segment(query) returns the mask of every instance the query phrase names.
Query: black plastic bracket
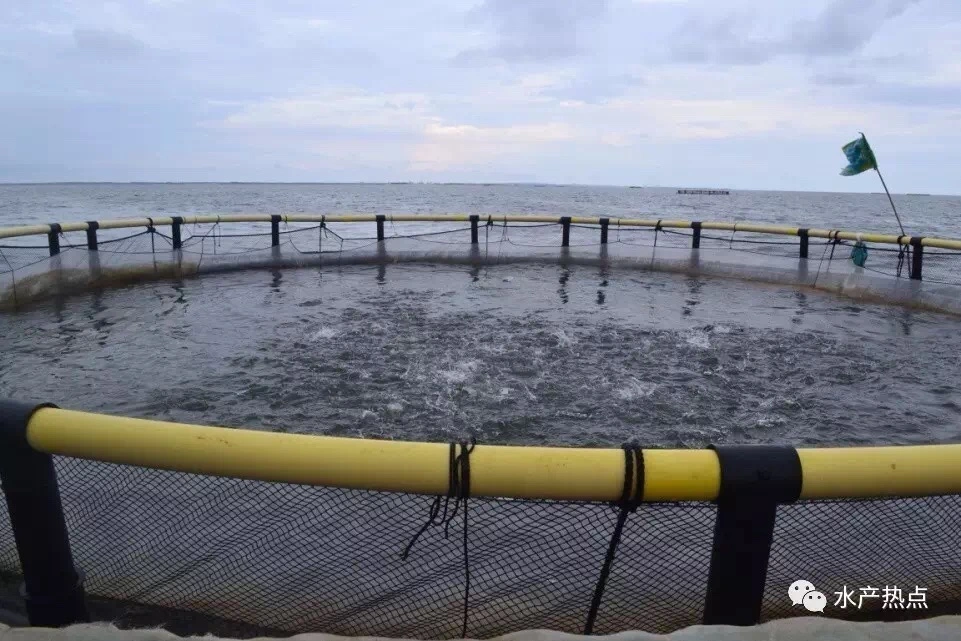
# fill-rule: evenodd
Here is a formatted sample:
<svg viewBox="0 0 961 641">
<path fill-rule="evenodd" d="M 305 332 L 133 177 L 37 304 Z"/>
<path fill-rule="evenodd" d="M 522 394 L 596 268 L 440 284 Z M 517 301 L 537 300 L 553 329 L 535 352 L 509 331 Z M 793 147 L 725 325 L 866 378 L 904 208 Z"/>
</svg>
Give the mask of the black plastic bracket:
<svg viewBox="0 0 961 641">
<path fill-rule="evenodd" d="M 568 247 L 570 243 L 570 235 L 571 217 L 564 216 L 560 218 L 560 222 L 562 225 L 562 247 Z"/>
<path fill-rule="evenodd" d="M 32 416 L 41 407 L 56 407 L 50 404 L 34 404 L 0 401 L 0 477 L 25 583 L 21 589 L 30 623 L 34 626 L 57 627 L 89 620 L 85 599 L 82 576 L 74 567 L 52 455 L 32 449 L 27 439 L 27 427 Z"/>
<path fill-rule="evenodd" d="M 922 280 L 923 256 L 923 245 L 922 243 L 923 237 L 911 237 L 910 244 L 913 249 L 912 260 L 912 267 L 910 275 L 910 278 L 914 280 Z"/>
<path fill-rule="evenodd" d="M 386 219 L 385 215 L 376 215 L 377 236 L 377 240 L 382 242 L 385 238 L 384 231 L 384 223 Z"/>
<path fill-rule="evenodd" d="M 802 467 L 796 450 L 789 446 L 770 445 L 734 446 L 710 446 L 718 455 L 721 476 L 713 545 L 704 612 L 704 625 L 753 625 L 759 622 L 769 556 L 778 505 L 797 501 L 802 485 Z"/>
<path fill-rule="evenodd" d="M 281 216 L 276 214 L 271 216 L 271 245 L 274 247 L 279 246 L 279 224 L 281 220 Z"/>
<path fill-rule="evenodd" d="M 693 231 L 692 244 L 693 249 L 700 249 L 701 234 L 702 222 L 698 221 L 691 222 L 691 227 Z"/>
<path fill-rule="evenodd" d="M 799 254 L 800 258 L 808 259 L 809 249 L 809 237 L 808 232 L 810 231 L 806 228 L 801 228 L 797 230 L 797 234 L 800 238 L 800 249 Z"/>
<path fill-rule="evenodd" d="M 471 224 L 471 243 L 475 245 L 479 243 L 478 233 L 479 215 L 470 215 L 469 219 Z"/>
<path fill-rule="evenodd" d="M 60 224 L 56 223 L 51 223 L 49 226 L 48 238 L 49 252 L 50 257 L 60 254 L 60 247 L 59 236 L 62 232 L 62 228 Z"/>
<path fill-rule="evenodd" d="M 89 251 L 98 251 L 98 242 L 97 231 L 99 228 L 99 222 L 95 221 L 87 221 L 87 228 L 86 232 L 87 242 L 87 247 Z"/>
<path fill-rule="evenodd" d="M 172 234 L 173 250 L 177 250 L 182 248 L 182 240 L 181 229 L 183 222 L 183 217 L 176 216 L 172 218 L 171 226 Z"/>
<path fill-rule="evenodd" d="M 599 222 L 600 222 L 601 233 L 600 240 L 600 244 L 608 244 L 609 218 L 601 218 Z"/>
</svg>

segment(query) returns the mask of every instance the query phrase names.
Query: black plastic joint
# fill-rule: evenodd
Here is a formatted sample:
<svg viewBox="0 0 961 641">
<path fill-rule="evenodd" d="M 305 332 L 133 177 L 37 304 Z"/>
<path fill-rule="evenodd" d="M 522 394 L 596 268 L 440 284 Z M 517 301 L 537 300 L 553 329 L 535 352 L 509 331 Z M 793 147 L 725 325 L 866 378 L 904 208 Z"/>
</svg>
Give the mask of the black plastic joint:
<svg viewBox="0 0 961 641">
<path fill-rule="evenodd" d="M 808 258 L 809 242 L 809 232 L 808 228 L 799 228 L 797 231 L 797 235 L 801 238 L 800 243 L 799 254 L 800 258 Z"/>
<path fill-rule="evenodd" d="M 692 249 L 699 249 L 700 245 L 701 237 L 702 221 L 691 221 L 691 227 L 693 231 L 692 244 Z"/>
<path fill-rule="evenodd" d="M 12 450 L 26 448 L 32 449 L 27 440 L 27 426 L 32 415 L 39 409 L 47 407 L 58 407 L 50 403 L 37 404 L 4 400 L 0 400 L 0 442 L 4 449 Z"/>
<path fill-rule="evenodd" d="M 567 216 L 559 218 L 559 221 L 562 225 L 562 246 L 565 247 L 569 246 L 570 233 L 571 217 Z"/>
<path fill-rule="evenodd" d="M 599 220 L 601 231 L 601 244 L 608 244 L 608 239 L 609 225 L 610 221 L 608 217 L 604 217 Z"/>
<path fill-rule="evenodd" d="M 478 233 L 479 215 L 470 215 L 469 218 L 471 226 L 471 244 L 478 244 L 479 240 L 478 237 Z"/>
<path fill-rule="evenodd" d="M 751 498 L 756 499 L 760 498 L 780 504 L 794 502 L 799 498 L 803 480 L 801 463 L 796 449 L 790 446 L 774 445 L 712 445 L 708 447 L 715 451 L 720 463 L 721 479 L 718 500 Z"/>
<path fill-rule="evenodd" d="M 767 571 L 778 505 L 796 501 L 800 495 L 802 484 L 802 468 L 797 452 L 793 447 L 772 445 L 736 446 L 710 446 L 716 452 L 720 465 L 720 484 L 703 622 L 707 625 L 754 625 L 759 622 L 765 587 Z"/>
<path fill-rule="evenodd" d="M 62 228 L 60 224 L 56 223 L 51 223 L 49 226 L 48 238 L 49 252 L 49 256 L 54 256 L 60 253 L 60 247 L 59 236 L 62 232 Z"/>
<path fill-rule="evenodd" d="M 923 237 L 910 237 L 910 244 L 914 250 L 911 260 L 912 260 L 910 274 L 910 278 L 913 280 L 922 280 L 923 262 L 923 256 L 924 246 L 922 243 Z"/>
<path fill-rule="evenodd" d="M 280 242 L 279 243 L 280 235 L 279 228 L 279 224 L 282 218 L 280 215 L 273 214 L 275 215 L 271 215 L 271 245 L 275 247 L 279 246 Z"/>
<path fill-rule="evenodd" d="M 93 251 L 98 251 L 98 244 L 97 231 L 99 228 L 99 223 L 96 221 L 86 221 L 87 227 L 86 233 L 88 250 Z"/>
<path fill-rule="evenodd" d="M 184 221 L 183 217 L 175 216 L 171 218 L 172 243 L 174 251 L 182 248 L 181 227 Z"/>
<path fill-rule="evenodd" d="M 384 228 L 384 223 L 386 219 L 385 215 L 380 214 L 376 215 L 377 239 L 378 241 L 382 241 L 385 239 Z"/>
</svg>

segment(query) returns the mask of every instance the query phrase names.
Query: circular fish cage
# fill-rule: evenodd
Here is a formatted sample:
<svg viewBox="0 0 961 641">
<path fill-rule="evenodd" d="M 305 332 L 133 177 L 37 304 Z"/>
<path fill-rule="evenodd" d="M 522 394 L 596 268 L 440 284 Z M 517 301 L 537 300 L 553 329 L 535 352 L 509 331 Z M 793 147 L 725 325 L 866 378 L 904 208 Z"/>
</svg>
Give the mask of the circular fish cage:
<svg viewBox="0 0 961 641">
<path fill-rule="evenodd" d="M 668 632 L 698 623 L 742 625 L 816 613 L 852 620 L 898 620 L 961 612 L 961 559 L 954 544 L 961 529 L 961 448 L 951 389 L 954 330 L 908 322 L 899 338 L 869 342 L 876 320 L 909 312 L 953 318 L 961 312 L 961 240 L 740 223 L 583 217 L 446 215 L 224 215 L 115 220 L 0 229 L 0 319 L 9 330 L 12 360 L 0 371 L 8 400 L 0 403 L 1 471 L 8 509 L 0 515 L 0 606 L 46 626 L 91 619 L 238 636 L 303 632 L 431 638 L 485 638 L 528 628 L 603 634 L 627 630 Z M 816 330 L 792 343 L 784 332 L 741 331 L 763 308 L 730 282 L 791 297 L 796 308 L 775 317 L 788 326 L 837 312 L 807 296 L 849 302 L 836 330 L 861 331 L 867 345 L 838 344 Z M 507 289 L 529 287 L 510 314 L 433 319 L 418 286 L 454 277 L 488 288 L 464 296 L 459 309 L 495 308 Z M 187 309 L 190 283 L 208 282 L 230 306 L 204 317 L 206 347 L 182 324 L 154 327 L 150 319 Z M 314 318 L 332 304 L 351 327 L 331 321 L 238 351 L 217 333 L 254 334 Z M 366 301 L 350 281 L 339 297 L 311 294 L 319 279 L 364 269 L 360 288 L 395 282 L 406 296 Z M 261 270 L 270 277 L 261 289 L 301 316 L 248 312 L 254 291 L 229 279 L 244 270 Z M 643 324 L 603 324 L 612 297 L 629 298 L 643 288 L 649 298 Z M 757 402 L 754 431 L 739 431 L 747 388 L 766 382 L 774 396 Z M 111 305 L 128 305 L 120 339 L 103 340 Z M 537 320 L 549 304 L 576 307 L 562 326 Z M 51 320 L 35 311 L 48 305 L 64 338 L 41 346 Z M 815 429 L 763 431 L 816 416 L 829 417 Z M 69 309 L 85 296 L 95 311 L 77 323 Z M 416 403 L 390 390 L 416 377 Z M 80 351 L 101 359 L 93 376 L 74 359 Z M 511 417 L 538 406 L 557 406 L 552 414 Z M 537 385 L 544 369 L 566 385 Z M 909 405 L 926 393 L 939 411 Z M 699 304 L 722 321 L 699 324 Z M 202 395 L 185 393 L 203 379 L 214 381 Z M 150 389 L 147 399 L 120 392 L 139 385 Z M 882 433 L 872 416 L 902 425 Z M 675 286 L 660 298 L 658 283 L 671 277 Z M 676 300 L 670 318 L 659 318 L 669 297 Z M 228 367 L 228 377 L 208 369 L 207 361 Z M 275 377 L 277 387 L 258 391 L 264 377 Z M 142 287 L 171 284 L 161 296 Z M 297 297 L 281 284 L 293 274 Z M 705 278 L 720 291 L 705 299 Z M 919 368 L 931 369 L 923 385 L 915 378 Z M 127 291 L 131 300 L 100 298 Z M 754 369 L 751 379 L 729 374 Z M 624 319 L 643 312 L 627 306 Z"/>
</svg>

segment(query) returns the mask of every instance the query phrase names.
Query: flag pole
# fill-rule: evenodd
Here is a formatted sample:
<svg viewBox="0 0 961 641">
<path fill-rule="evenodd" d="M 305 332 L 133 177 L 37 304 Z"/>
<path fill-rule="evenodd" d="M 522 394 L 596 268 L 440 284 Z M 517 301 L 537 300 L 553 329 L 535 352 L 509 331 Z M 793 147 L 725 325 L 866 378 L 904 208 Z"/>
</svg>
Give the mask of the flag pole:
<svg viewBox="0 0 961 641">
<path fill-rule="evenodd" d="M 877 173 L 881 182 L 899 226 L 902 236 L 906 235 L 895 205 L 881 173 L 879 169 L 876 156 L 868 143 L 868 148 L 871 149 L 871 154 L 874 160 L 874 169 Z M 859 132 L 866 142 L 867 144 L 867 139 L 863 132 Z"/>
<path fill-rule="evenodd" d="M 875 171 L 877 172 L 882 183 L 882 185 L 888 198 L 895 216 L 897 220 L 902 236 L 906 235 L 904 229 L 897 211 L 893 202 L 893 200 L 889 192 L 882 175 L 877 167 L 875 167 Z"/>
</svg>

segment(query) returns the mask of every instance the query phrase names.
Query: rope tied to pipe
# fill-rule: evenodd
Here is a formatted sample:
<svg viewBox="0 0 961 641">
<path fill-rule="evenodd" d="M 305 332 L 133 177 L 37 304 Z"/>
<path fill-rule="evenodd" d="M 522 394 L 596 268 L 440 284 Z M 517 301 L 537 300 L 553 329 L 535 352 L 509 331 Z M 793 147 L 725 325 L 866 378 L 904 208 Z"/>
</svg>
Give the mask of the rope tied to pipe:
<svg viewBox="0 0 961 641">
<path fill-rule="evenodd" d="M 476 445 L 476 439 L 472 436 L 470 440 L 449 444 L 449 464 L 448 491 L 446 496 L 436 496 L 430 506 L 427 520 L 409 542 L 401 556 L 402 560 L 406 560 L 418 538 L 432 526 L 443 525 L 445 539 L 449 538 L 450 525 L 463 505 L 463 533 L 462 537 L 465 584 L 461 637 L 466 639 L 468 624 L 469 602 L 471 583 L 469 561 L 469 526 L 470 470 L 470 456 Z M 450 499 L 454 499 L 454 506 L 450 509 Z"/>
<path fill-rule="evenodd" d="M 899 235 L 897 239 L 898 249 L 898 260 L 896 274 L 899 279 L 902 275 L 903 269 L 906 257 L 910 259 L 910 245 L 906 245 L 902 244 L 902 239 L 907 238 L 907 235 Z M 911 270 L 911 263 L 909 259 L 908 263 L 908 273 L 909 277 L 912 275 Z"/>
<path fill-rule="evenodd" d="M 150 235 L 151 245 L 151 254 L 155 253 L 155 240 L 154 235 L 156 231 L 154 224 L 154 221 L 152 217 L 147 217 L 148 222 L 147 231 Z"/>
<path fill-rule="evenodd" d="M 635 512 L 643 501 L 645 473 L 643 450 L 638 444 L 626 443 L 622 445 L 625 456 L 625 473 L 622 494 L 619 501 L 612 503 L 612 507 L 617 507 L 620 511 L 596 585 L 584 630 L 584 635 L 593 635 L 593 629 L 606 585 L 622 535 L 624 526 L 629 515 Z"/>
</svg>

